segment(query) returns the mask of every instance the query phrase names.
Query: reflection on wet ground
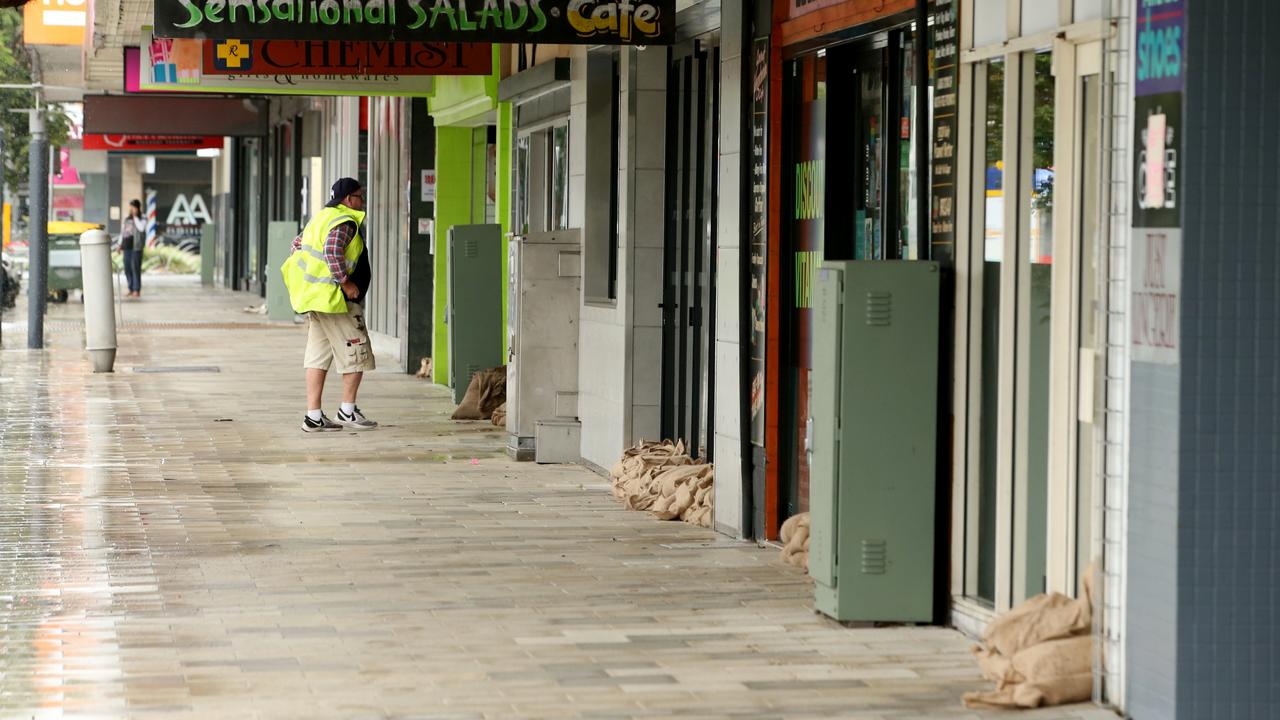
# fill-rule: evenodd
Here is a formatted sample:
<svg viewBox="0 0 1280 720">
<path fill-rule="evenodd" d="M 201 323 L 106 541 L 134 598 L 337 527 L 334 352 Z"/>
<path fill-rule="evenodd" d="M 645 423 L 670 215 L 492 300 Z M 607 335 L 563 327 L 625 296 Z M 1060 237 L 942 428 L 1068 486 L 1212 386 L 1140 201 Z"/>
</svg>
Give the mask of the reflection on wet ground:
<svg viewBox="0 0 1280 720">
<path fill-rule="evenodd" d="M 129 305 L 115 374 L 93 375 L 80 351 L 76 303 L 52 309 L 51 351 L 26 352 L 19 323 L 5 323 L 0 373 L 0 717 L 312 718 L 325 717 L 972 717 L 959 706 L 959 694 L 980 684 L 963 637 L 935 628 L 842 629 L 814 617 L 804 575 L 779 563 L 775 552 L 620 509 L 597 476 L 576 468 L 509 463 L 502 452 L 503 434 L 490 425 L 452 423 L 447 392 L 402 374 L 383 370 L 367 377 L 360 405 L 385 426 L 373 432 L 302 435 L 301 329 L 240 312 L 256 299 L 179 282 L 153 282 L 142 302 Z M 217 367 L 219 372 L 136 373 L 131 367 Z M 1076 708 L 1031 717 L 1102 717 Z"/>
</svg>

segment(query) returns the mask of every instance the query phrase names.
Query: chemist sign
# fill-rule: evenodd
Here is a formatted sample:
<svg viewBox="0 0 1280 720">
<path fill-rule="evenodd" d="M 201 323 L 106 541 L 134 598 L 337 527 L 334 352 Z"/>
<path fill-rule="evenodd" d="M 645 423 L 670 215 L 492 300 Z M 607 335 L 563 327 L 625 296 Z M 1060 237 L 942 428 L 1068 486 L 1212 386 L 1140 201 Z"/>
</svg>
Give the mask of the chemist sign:
<svg viewBox="0 0 1280 720">
<path fill-rule="evenodd" d="M 676 20 L 675 0 L 155 0 L 155 35 L 165 38 L 328 40 L 520 43 L 612 45 L 668 45 L 674 43 Z"/>
</svg>

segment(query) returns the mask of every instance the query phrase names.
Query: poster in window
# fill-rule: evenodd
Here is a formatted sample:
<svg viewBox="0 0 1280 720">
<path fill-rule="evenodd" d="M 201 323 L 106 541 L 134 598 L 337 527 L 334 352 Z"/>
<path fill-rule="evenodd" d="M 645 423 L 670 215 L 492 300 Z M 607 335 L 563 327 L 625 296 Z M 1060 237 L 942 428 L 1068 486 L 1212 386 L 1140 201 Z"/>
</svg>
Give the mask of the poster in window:
<svg viewBox="0 0 1280 720">
<path fill-rule="evenodd" d="M 749 250 L 749 309 L 750 337 L 749 354 L 750 390 L 750 436 L 753 445 L 764 447 L 765 423 L 765 376 L 767 295 L 766 291 L 768 224 L 768 175 L 767 156 L 770 43 L 768 37 L 755 40 L 752 49 L 752 97 L 750 155 L 750 170 L 751 196 Z"/>
</svg>

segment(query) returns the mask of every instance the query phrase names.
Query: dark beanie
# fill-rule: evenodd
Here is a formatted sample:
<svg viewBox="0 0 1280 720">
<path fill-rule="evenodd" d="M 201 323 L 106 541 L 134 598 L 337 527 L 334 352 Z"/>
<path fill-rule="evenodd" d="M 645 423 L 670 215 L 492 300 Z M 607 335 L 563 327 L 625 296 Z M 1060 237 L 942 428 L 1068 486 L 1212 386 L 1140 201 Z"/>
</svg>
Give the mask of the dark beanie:
<svg viewBox="0 0 1280 720">
<path fill-rule="evenodd" d="M 362 186 L 357 180 L 348 177 L 344 177 L 335 182 L 332 187 L 332 192 L 330 200 L 326 204 L 327 207 L 334 207 L 341 203 L 346 197 L 360 190 Z"/>
</svg>

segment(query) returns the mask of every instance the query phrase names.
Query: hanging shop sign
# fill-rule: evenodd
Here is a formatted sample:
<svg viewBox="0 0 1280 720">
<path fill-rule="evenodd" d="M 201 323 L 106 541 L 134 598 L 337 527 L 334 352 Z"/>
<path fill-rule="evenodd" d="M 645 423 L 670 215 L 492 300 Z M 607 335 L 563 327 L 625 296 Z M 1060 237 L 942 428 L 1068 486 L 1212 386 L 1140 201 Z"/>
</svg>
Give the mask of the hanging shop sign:
<svg viewBox="0 0 1280 720">
<path fill-rule="evenodd" d="M 1132 195 L 1132 238 L 1130 244 L 1130 357 L 1136 361 L 1176 366 L 1180 360 L 1180 283 L 1182 267 L 1181 189 L 1183 176 L 1181 151 L 1185 78 L 1185 0 L 1139 0 L 1135 34 L 1134 149 Z"/>
<path fill-rule="evenodd" d="M 158 37 L 175 38 L 470 42 L 615 45 L 667 45 L 674 42 L 676 19 L 675 0 L 155 0 L 155 30 Z"/>
<path fill-rule="evenodd" d="M 358 75 L 302 72 L 295 74 L 205 74 L 203 70 L 208 40 L 154 38 L 144 29 L 139 84 L 143 91 L 166 91 L 282 95 L 391 96 L 413 96 L 430 94 L 433 88 L 432 76 L 416 75 L 378 74 Z"/>
<path fill-rule="evenodd" d="M 956 166 L 955 153 L 958 129 L 957 120 L 958 48 L 957 25 L 958 8 L 956 0 L 933 0 L 933 21 L 930 27 L 932 73 L 934 80 L 933 135 L 930 192 L 930 206 L 932 258 L 945 263 L 950 261 L 954 255 Z"/>
<path fill-rule="evenodd" d="M 203 42 L 203 71 L 205 75 L 357 75 L 365 76 L 488 75 L 492 72 L 492 45 L 484 43 L 313 41 L 293 40 L 249 40 L 228 39 Z"/>
<path fill-rule="evenodd" d="M 92 95 L 83 98 L 84 133 L 169 135 L 250 137 L 267 135 L 269 126 L 269 107 L 264 98 L 192 96 Z"/>
<path fill-rule="evenodd" d="M 33 0 L 26 3 L 23 9 L 23 37 L 25 45 L 46 45 L 81 46 L 84 42 L 88 18 L 88 0 Z"/>
<path fill-rule="evenodd" d="M 789 0 L 789 5 L 788 18 L 795 18 L 818 10 L 845 2 L 845 0 Z"/>
<path fill-rule="evenodd" d="M 1139 0 L 1135 44 L 1135 96 L 1139 97 L 1149 95 L 1182 91 L 1184 87 L 1185 34 L 1184 30 L 1185 0 Z"/>
<path fill-rule="evenodd" d="M 90 150 L 129 152 L 191 152 L 202 149 L 219 149 L 223 147 L 223 136 L 176 136 L 154 135 L 110 134 L 85 133 L 82 138 L 83 149 Z"/>
<path fill-rule="evenodd" d="M 750 171 L 751 195 L 749 249 L 749 315 L 750 426 L 751 443 L 762 448 L 765 440 L 766 322 L 768 300 L 767 289 L 768 201 L 768 123 L 770 40 L 766 37 L 754 40 L 752 47 L 752 96 L 750 132 Z"/>
</svg>

